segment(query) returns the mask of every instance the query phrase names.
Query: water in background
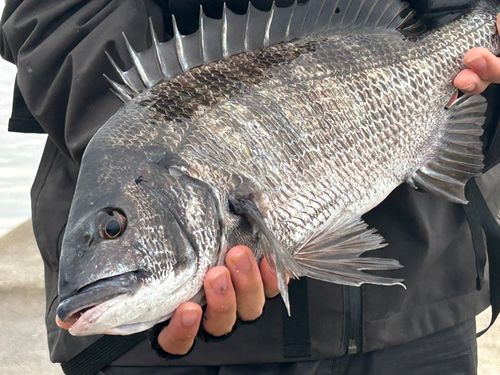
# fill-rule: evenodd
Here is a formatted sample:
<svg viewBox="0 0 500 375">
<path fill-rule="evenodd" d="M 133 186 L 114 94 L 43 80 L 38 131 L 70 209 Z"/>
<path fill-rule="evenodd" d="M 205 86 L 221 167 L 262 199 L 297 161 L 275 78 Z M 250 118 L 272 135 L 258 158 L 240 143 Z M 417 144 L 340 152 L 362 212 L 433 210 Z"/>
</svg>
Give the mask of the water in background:
<svg viewBox="0 0 500 375">
<path fill-rule="evenodd" d="M 13 84 L 16 72 L 15 66 L 0 59 L 0 236 L 10 231 L 23 222 L 30 218 L 30 199 L 29 194 L 46 139 L 46 135 L 34 134 L 9 133 L 7 130 L 8 122 L 11 112 L 13 89 Z M 3 8 L 3 2 L 0 2 L 0 14 Z"/>
</svg>

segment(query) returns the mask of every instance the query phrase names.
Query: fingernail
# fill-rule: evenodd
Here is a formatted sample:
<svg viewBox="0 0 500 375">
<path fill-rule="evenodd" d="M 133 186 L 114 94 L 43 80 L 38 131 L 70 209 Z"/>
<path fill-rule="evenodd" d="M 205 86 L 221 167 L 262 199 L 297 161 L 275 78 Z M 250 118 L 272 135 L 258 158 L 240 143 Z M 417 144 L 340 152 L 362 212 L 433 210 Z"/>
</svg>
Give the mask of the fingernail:
<svg viewBox="0 0 500 375">
<path fill-rule="evenodd" d="M 233 259 L 235 268 L 236 268 L 237 272 L 245 273 L 249 272 L 251 268 L 250 261 L 248 255 L 246 251 L 244 251 Z"/>
<path fill-rule="evenodd" d="M 210 281 L 210 285 L 213 290 L 218 294 L 222 294 L 226 291 L 227 287 L 227 280 L 226 276 L 224 272 L 220 272 L 220 273 L 213 277 Z"/>
<path fill-rule="evenodd" d="M 474 70 L 478 70 L 481 71 L 486 69 L 487 67 L 487 63 L 485 59 L 481 56 L 477 56 L 465 61 L 466 65 Z"/>
<path fill-rule="evenodd" d="M 189 327 L 193 326 L 198 319 L 199 317 L 199 312 L 196 310 L 187 310 L 182 313 L 181 318 L 182 323 L 185 327 Z"/>
</svg>

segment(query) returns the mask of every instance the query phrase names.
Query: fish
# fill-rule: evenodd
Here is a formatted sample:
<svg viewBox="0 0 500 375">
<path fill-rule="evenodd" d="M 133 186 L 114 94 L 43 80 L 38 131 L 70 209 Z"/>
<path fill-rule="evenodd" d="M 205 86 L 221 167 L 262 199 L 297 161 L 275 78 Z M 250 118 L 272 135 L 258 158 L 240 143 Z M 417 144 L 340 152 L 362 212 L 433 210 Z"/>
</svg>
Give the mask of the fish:
<svg viewBox="0 0 500 375">
<path fill-rule="evenodd" d="M 463 56 L 471 47 L 482 46 L 499 54 L 500 44 L 495 24 L 499 6 L 489 0 L 481 0 L 468 13 L 437 29 L 428 30 L 407 5 L 395 0 L 362 1 L 312 0 L 280 9 L 274 3 L 270 11 L 260 11 L 250 3 L 246 14 L 236 14 L 224 5 L 222 20 L 209 18 L 200 9 L 200 29 L 192 35 L 181 35 L 173 18 L 175 38 L 160 43 L 151 23 L 151 47 L 138 53 L 124 37 L 134 67 L 124 72 L 108 54 L 117 78 L 105 77 L 124 105 L 97 131 L 85 150 L 62 244 L 60 262 L 58 319 L 72 323 L 69 333 L 78 336 L 101 334 L 125 335 L 142 331 L 168 319 L 183 301 L 203 302 L 203 279 L 209 268 L 223 264 L 228 249 L 237 244 L 249 245 L 258 259 L 265 257 L 276 272 L 280 294 L 289 312 L 287 278 L 308 277 L 327 282 L 356 286 L 366 283 L 386 286 L 403 285 L 403 280 L 381 276 L 382 271 L 402 268 L 397 260 L 359 255 L 386 246 L 383 237 L 363 221 L 362 215 L 378 205 L 399 185 L 405 183 L 458 204 L 467 204 L 463 189 L 468 180 L 480 174 L 483 164 L 481 136 L 486 104 L 481 96 L 463 96 L 447 108 L 447 103 L 454 92 L 453 79 L 464 67 Z"/>
</svg>

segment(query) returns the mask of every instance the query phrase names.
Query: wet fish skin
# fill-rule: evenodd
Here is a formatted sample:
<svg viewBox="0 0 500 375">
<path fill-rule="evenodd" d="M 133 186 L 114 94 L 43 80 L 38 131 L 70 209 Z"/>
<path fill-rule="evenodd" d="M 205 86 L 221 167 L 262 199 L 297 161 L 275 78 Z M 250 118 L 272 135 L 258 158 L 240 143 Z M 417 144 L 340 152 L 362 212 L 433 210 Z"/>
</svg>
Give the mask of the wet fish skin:
<svg viewBox="0 0 500 375">
<path fill-rule="evenodd" d="M 454 90 L 451 81 L 463 67 L 462 57 L 472 46 L 483 46 L 500 53 L 495 24 L 497 8 L 482 4 L 484 8 L 416 41 L 403 40 L 397 32 L 340 32 L 332 36 L 323 35 L 269 47 L 262 51 L 244 53 L 194 69 L 170 80 L 161 82 L 129 102 L 100 129 L 86 150 L 63 244 L 60 281 L 60 301 L 75 301 L 79 290 L 100 280 L 130 272 L 143 271 L 133 294 L 110 300 L 85 313 L 69 332 L 78 335 L 103 333 L 126 334 L 145 329 L 168 317 L 181 302 L 194 298 L 200 300 L 199 292 L 206 270 L 223 262 L 226 250 L 236 244 L 250 244 L 260 257 L 262 244 L 248 220 L 232 213 L 228 197 L 251 200 L 262 214 L 269 229 L 290 253 L 296 253 L 305 239 L 313 236 L 324 223 L 345 213 L 361 216 L 382 201 L 394 188 L 408 179 L 439 151 L 447 129 L 447 112 L 443 109 Z M 127 216 L 127 229 L 115 240 L 103 240 L 96 231 L 96 214 L 104 209 L 119 210 Z"/>
</svg>

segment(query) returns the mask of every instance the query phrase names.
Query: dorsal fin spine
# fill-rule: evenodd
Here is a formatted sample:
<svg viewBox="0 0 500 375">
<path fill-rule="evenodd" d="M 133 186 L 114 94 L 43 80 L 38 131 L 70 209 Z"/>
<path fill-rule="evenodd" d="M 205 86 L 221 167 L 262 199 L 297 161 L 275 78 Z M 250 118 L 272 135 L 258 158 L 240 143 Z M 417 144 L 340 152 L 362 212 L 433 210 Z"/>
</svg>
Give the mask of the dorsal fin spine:
<svg viewBox="0 0 500 375">
<path fill-rule="evenodd" d="M 414 20 L 414 17 L 416 13 L 414 10 L 411 10 L 405 17 L 399 26 L 402 29 L 404 29 L 408 27 L 413 25 L 413 23 L 407 26 L 406 23 L 411 21 Z M 407 6 L 403 9 L 405 10 L 409 7 Z M 407 4 L 403 4 L 404 7 Z"/>
<path fill-rule="evenodd" d="M 182 38 L 177 25 L 176 19 L 174 14 L 172 14 L 172 21 L 174 32 L 175 43 L 176 47 L 177 57 L 183 71 L 184 72 L 186 72 L 189 68 L 186 63 L 186 58 L 185 58 L 183 46 L 181 38 Z"/>
<path fill-rule="evenodd" d="M 366 0 L 362 0 L 357 11 L 356 17 L 354 17 L 353 25 L 357 25 L 358 21 L 360 18 L 361 12 L 364 4 Z M 376 5 L 375 3 L 374 5 Z M 372 8 L 373 10 L 373 7 Z M 359 28 L 359 25 L 358 26 Z"/>
<path fill-rule="evenodd" d="M 397 11 L 392 17 L 390 21 L 391 22 L 386 23 L 386 28 L 390 28 L 389 27 L 394 21 L 397 18 L 399 13 Z M 384 13 L 383 14 L 380 20 L 380 22 L 391 8 L 393 6 L 394 2 L 391 2 Z M 402 10 L 400 6 L 399 11 L 401 11 Z M 379 23 L 376 25 L 378 26 L 381 24 Z"/>
<path fill-rule="evenodd" d="M 206 39 L 205 30 L 205 24 L 204 20 L 205 16 L 203 9 L 203 5 L 201 4 L 200 3 L 199 16 L 199 25 L 200 31 L 201 37 L 200 35 L 201 47 L 201 52 L 204 63 L 210 62 L 209 61 L 206 52 L 206 44 L 205 37 Z"/>
<path fill-rule="evenodd" d="M 286 30 L 285 37 L 285 41 L 290 41 L 290 28 L 292 20 L 298 4 L 298 0 L 294 0 L 294 2 L 292 6 L 293 7 L 290 18 L 287 25 Z"/>
<path fill-rule="evenodd" d="M 125 83 L 131 88 L 132 88 L 132 84 L 128 78 L 121 69 L 112 58 L 106 50 L 105 53 L 108 59 L 112 65 L 113 67 L 119 75 L 120 77 L 123 81 Z M 105 74 L 105 76 L 109 81 L 110 79 Z M 115 83 L 117 82 L 112 81 Z"/>
<path fill-rule="evenodd" d="M 221 37 L 222 39 L 222 47 L 223 57 L 225 58 L 229 57 L 228 40 L 228 24 L 227 11 L 227 7 L 226 2 L 224 2 L 223 9 L 223 21 Z"/>
<path fill-rule="evenodd" d="M 378 19 L 375 23 L 376 27 L 380 24 L 380 23 L 391 6 L 392 6 L 393 2 L 388 2 L 390 3 L 387 3 L 385 8 Z"/>
<path fill-rule="evenodd" d="M 264 36 L 264 41 L 263 43 L 264 47 L 268 47 L 269 45 L 270 37 L 269 33 L 270 31 L 271 25 L 276 8 L 276 4 L 275 1 L 273 1 L 267 22 Z"/>
<path fill-rule="evenodd" d="M 244 49 L 245 51 L 249 51 L 249 40 L 248 36 L 249 28 L 249 23 L 251 15 L 252 9 L 251 11 L 252 5 L 252 4 L 249 0 L 248 4 L 247 9 L 246 15 L 247 14 L 245 25 L 244 38 Z"/>
<path fill-rule="evenodd" d="M 164 78 L 168 77 L 166 66 L 163 61 L 159 48 L 159 43 L 158 38 L 154 29 L 153 23 L 151 18 L 149 18 L 149 24 L 152 41 L 152 47 L 154 50 L 154 54 L 156 58 L 158 65 L 160 71 Z"/>
<path fill-rule="evenodd" d="M 319 1 L 323 1 L 321 0 L 310 0 L 308 3 L 308 7 L 302 26 L 300 36 L 303 37 L 314 31 L 313 27 L 319 12 L 320 7 L 318 7 Z M 314 20 L 311 19 L 311 17 L 314 17 Z"/>
<path fill-rule="evenodd" d="M 298 37 L 303 37 L 304 27 L 305 22 L 311 6 L 312 1 L 309 1 L 306 6 L 307 7 L 304 13 L 303 19 L 302 19 L 299 33 Z"/>
<path fill-rule="evenodd" d="M 323 0 L 321 5 L 320 10 L 317 15 L 316 19 L 314 23 L 313 30 L 315 30 L 316 32 L 317 28 L 318 22 L 323 11 L 325 4 L 326 0 Z"/>
<path fill-rule="evenodd" d="M 142 81 L 145 85 L 147 88 L 152 87 L 154 83 L 150 80 L 143 66 L 140 61 L 138 54 L 134 49 L 128 40 L 124 32 L 122 32 L 122 35 L 124 39 L 126 46 L 126 47 L 129 52 L 131 59 L 132 57 L 133 64 Z"/>
<path fill-rule="evenodd" d="M 402 22 L 399 20 L 398 19 L 402 12 L 403 12 L 410 6 L 406 3 L 402 3 L 398 11 L 392 20 L 388 25 L 387 28 L 395 27 L 395 28 L 400 26 Z"/>
<path fill-rule="evenodd" d="M 375 0 L 373 3 L 372 7 L 370 11 L 370 13 L 373 12 L 379 1 L 380 0 Z M 366 27 L 367 24 L 370 18 L 368 17 L 367 17 L 362 25 L 359 26 L 362 28 Z"/>
<path fill-rule="evenodd" d="M 324 19 L 324 17 L 328 17 L 328 21 L 329 20 L 332 13 L 333 1 L 328 1 L 324 0 L 322 5 L 321 8 L 320 12 L 318 13 L 318 17 L 314 26 L 314 30 L 317 31 L 324 30 L 326 23 Z"/>
<path fill-rule="evenodd" d="M 344 13 L 340 23 L 343 24 L 345 23 L 345 19 L 348 13 L 348 8 L 349 10 L 352 3 L 352 0 L 349 0 L 349 2 L 347 6 L 346 7 L 347 10 Z"/>
<path fill-rule="evenodd" d="M 104 78 L 107 80 L 111 87 L 111 91 L 123 102 L 126 102 L 130 100 L 135 96 L 129 92 L 130 88 L 128 86 L 119 84 L 116 82 L 112 80 L 105 74 L 103 74 Z"/>
<path fill-rule="evenodd" d="M 341 0 L 337 0 L 333 8 L 332 15 L 331 13 L 327 28 L 332 28 L 332 24 L 334 16 L 336 13 L 337 7 L 338 9 L 338 5 L 340 1 Z"/>
</svg>

